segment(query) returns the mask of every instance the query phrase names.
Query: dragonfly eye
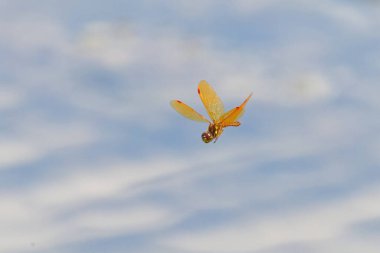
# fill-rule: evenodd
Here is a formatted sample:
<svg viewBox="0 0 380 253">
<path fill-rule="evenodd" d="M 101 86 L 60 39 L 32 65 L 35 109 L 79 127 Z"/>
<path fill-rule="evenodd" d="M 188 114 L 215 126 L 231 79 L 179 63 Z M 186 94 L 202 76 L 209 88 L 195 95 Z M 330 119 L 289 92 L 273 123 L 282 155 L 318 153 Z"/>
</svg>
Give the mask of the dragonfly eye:
<svg viewBox="0 0 380 253">
<path fill-rule="evenodd" d="M 212 136 L 210 132 L 205 132 L 203 133 L 202 134 L 202 140 L 206 143 L 207 143 L 211 142 L 214 137 Z"/>
</svg>

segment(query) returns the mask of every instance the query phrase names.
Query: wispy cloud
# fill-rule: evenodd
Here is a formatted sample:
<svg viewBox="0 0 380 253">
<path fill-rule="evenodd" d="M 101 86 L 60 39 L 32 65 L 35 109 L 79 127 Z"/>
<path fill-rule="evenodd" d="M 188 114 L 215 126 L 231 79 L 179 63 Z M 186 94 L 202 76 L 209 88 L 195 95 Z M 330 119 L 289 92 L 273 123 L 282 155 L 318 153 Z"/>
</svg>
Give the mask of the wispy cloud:
<svg viewBox="0 0 380 253">
<path fill-rule="evenodd" d="M 358 222 L 379 217 L 380 206 L 374 201 L 379 197 L 380 189 L 376 189 L 367 190 L 341 200 L 327 203 L 321 206 L 320 203 L 299 208 L 289 211 L 280 211 L 281 215 L 277 211 L 272 214 L 254 215 L 242 218 L 239 222 L 214 229 L 210 231 L 205 231 L 179 234 L 177 233 L 164 239 L 163 243 L 182 250 L 187 250 L 193 252 L 240 252 L 255 251 L 274 248 L 291 244 L 303 244 L 307 243 L 313 245 L 312 249 L 316 250 L 320 247 L 316 246 L 324 241 L 328 242 L 337 240 L 339 242 L 343 237 L 347 237 L 347 242 L 352 235 L 346 231 L 347 227 Z M 324 249 L 328 251 L 334 248 L 334 243 L 328 247 Z M 374 252 L 372 246 L 368 247 L 369 252 Z M 353 244 L 360 243 L 359 239 Z M 364 239 L 362 245 L 368 240 Z M 367 246 L 362 249 L 367 250 Z M 372 243 L 375 242 L 373 237 Z"/>
<path fill-rule="evenodd" d="M 0 9 L 0 252 L 100 252 L 112 245 L 113 252 L 294 252 L 298 248 L 308 252 L 378 252 L 377 228 L 368 228 L 368 222 L 379 220 L 380 207 L 376 201 L 380 191 L 378 188 L 378 54 L 376 28 L 379 21 L 375 8 L 367 15 L 368 7 L 351 2 L 323 1 L 311 4 L 303 1 L 238 1 L 232 4 L 225 1 L 196 1 L 193 4 L 178 1 L 127 1 L 129 8 L 121 13 L 115 8 L 87 2 L 77 3 L 74 13 L 70 5 L 73 2 L 20 4 L 22 1 L 3 1 Z M 200 79 L 208 79 L 228 107 L 236 105 L 251 92 L 255 93 L 239 128 L 227 129 L 217 144 L 204 145 L 200 139 L 200 131 L 207 128 L 179 117 L 168 105 L 170 99 L 180 99 L 204 113 L 195 88 Z M 90 12 L 78 12 L 77 4 Z M 104 247 L 90 247 L 101 243 Z M 111 1 L 110 6 L 119 6 Z"/>
</svg>

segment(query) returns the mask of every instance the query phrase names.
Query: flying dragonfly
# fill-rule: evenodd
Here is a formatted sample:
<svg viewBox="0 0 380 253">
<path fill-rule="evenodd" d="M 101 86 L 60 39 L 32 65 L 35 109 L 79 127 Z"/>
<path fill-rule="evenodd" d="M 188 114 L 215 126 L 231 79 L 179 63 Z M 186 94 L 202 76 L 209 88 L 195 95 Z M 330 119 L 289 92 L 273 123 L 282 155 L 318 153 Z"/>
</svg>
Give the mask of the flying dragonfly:
<svg viewBox="0 0 380 253">
<path fill-rule="evenodd" d="M 209 123 L 208 129 L 201 135 L 202 139 L 206 144 L 214 140 L 214 144 L 222 133 L 225 127 L 233 126 L 236 127 L 240 126 L 241 123 L 237 121 L 243 114 L 245 110 L 243 109 L 251 97 L 252 93 L 246 98 L 242 104 L 226 112 L 224 111 L 224 107 L 223 103 L 214 90 L 205 80 L 201 80 L 198 86 L 198 93 L 203 104 L 212 122 L 199 113 L 189 106 L 179 100 L 172 100 L 170 103 L 173 108 L 180 114 L 188 119 L 200 122 L 204 122 Z"/>
</svg>

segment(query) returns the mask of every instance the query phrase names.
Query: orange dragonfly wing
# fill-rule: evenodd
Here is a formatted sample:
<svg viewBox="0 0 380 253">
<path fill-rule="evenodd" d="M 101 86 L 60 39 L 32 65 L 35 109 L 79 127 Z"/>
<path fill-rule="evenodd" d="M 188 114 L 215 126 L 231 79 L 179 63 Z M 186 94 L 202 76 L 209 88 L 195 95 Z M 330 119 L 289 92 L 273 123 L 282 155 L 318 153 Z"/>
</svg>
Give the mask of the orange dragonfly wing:
<svg viewBox="0 0 380 253">
<path fill-rule="evenodd" d="M 206 122 L 210 123 L 210 121 L 208 120 L 203 116 L 197 112 L 192 108 L 184 103 L 178 100 L 172 100 L 170 103 L 170 104 L 178 113 L 187 118 L 191 120 L 202 122 Z"/>
<path fill-rule="evenodd" d="M 221 120 L 223 126 L 229 126 L 240 125 L 240 123 L 235 122 L 243 115 L 245 111 L 244 108 L 247 103 L 251 97 L 252 96 L 252 92 L 244 101 L 241 105 L 234 108 L 230 110 L 222 115 Z"/>
<path fill-rule="evenodd" d="M 224 114 L 224 107 L 223 103 L 211 86 L 204 80 L 201 80 L 198 86 L 198 93 L 201 99 L 201 100 L 205 107 L 208 114 L 212 120 L 214 122 L 218 122 L 223 114 Z"/>
</svg>

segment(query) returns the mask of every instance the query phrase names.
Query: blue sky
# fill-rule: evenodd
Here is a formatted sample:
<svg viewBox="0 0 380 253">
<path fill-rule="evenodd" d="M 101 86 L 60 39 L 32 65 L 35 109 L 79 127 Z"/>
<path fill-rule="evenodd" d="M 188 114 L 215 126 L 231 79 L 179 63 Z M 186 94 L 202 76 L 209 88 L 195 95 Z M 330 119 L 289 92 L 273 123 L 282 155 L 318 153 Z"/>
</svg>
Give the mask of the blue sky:
<svg viewBox="0 0 380 253">
<path fill-rule="evenodd" d="M 356 252 L 377 253 L 380 246 L 380 118 L 379 82 L 380 76 L 380 3 L 375 1 L 236 0 L 144 1 L 38 1 L 0 0 L 0 251 L 12 253 L 31 252 L 48 253 L 124 252 L 145 253 L 233 253 Z M 205 79 L 213 86 L 228 109 L 241 103 L 249 93 L 253 93 L 240 127 L 226 129 L 216 144 L 203 144 L 201 134 L 208 126 L 181 118 L 169 105 L 170 99 L 181 99 L 206 116 L 196 91 L 198 82 Z"/>
</svg>

